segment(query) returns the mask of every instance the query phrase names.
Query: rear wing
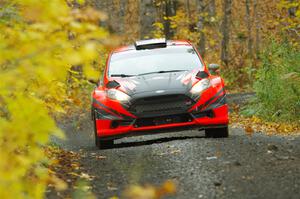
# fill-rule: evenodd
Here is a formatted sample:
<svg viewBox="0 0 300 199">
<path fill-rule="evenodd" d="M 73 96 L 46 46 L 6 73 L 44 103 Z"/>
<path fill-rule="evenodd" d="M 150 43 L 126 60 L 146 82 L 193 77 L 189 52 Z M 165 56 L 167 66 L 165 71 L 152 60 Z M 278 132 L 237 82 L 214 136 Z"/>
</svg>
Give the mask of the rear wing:
<svg viewBox="0 0 300 199">
<path fill-rule="evenodd" d="M 167 40 L 164 38 L 160 38 L 162 39 L 155 39 L 143 40 L 137 41 L 135 42 L 135 46 L 136 50 L 154 49 L 157 48 L 166 48 L 167 46 Z"/>
</svg>

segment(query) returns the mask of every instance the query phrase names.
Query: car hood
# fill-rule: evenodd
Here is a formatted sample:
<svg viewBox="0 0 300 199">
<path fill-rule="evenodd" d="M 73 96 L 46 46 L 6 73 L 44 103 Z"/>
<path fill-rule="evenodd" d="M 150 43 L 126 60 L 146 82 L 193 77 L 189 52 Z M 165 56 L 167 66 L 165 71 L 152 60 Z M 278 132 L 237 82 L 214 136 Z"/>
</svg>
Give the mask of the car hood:
<svg viewBox="0 0 300 199">
<path fill-rule="evenodd" d="M 170 93 L 184 93 L 190 90 L 195 81 L 199 81 L 195 77 L 198 71 L 197 69 L 192 71 L 177 72 L 165 73 L 161 73 L 149 74 L 140 76 L 136 76 L 125 78 L 113 78 L 112 80 L 117 81 L 120 85 L 119 89 L 125 92 L 130 95 L 135 95 L 145 93 L 167 94 Z"/>
</svg>

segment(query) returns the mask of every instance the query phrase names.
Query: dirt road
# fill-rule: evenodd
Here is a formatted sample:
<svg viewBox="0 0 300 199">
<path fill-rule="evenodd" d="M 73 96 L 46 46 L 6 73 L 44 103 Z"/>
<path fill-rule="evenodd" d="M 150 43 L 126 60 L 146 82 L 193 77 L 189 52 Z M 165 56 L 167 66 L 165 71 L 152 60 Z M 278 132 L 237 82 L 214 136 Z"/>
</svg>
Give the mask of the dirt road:
<svg viewBox="0 0 300 199">
<path fill-rule="evenodd" d="M 170 179 L 178 183 L 178 192 L 176 196 L 171 198 L 269 198 L 300 198 L 300 136 L 285 137 L 273 136 L 267 136 L 263 134 L 255 133 L 250 137 L 246 135 L 243 129 L 230 128 L 230 137 L 225 139 L 204 138 L 204 132 L 198 130 L 177 132 L 165 134 L 119 139 L 115 144 L 115 148 L 101 151 L 94 146 L 92 124 L 87 115 L 83 120 L 72 120 L 62 126 L 68 137 L 66 141 L 55 140 L 59 145 L 68 150 L 81 151 L 81 163 L 85 172 L 94 177 L 91 182 L 93 191 L 98 198 L 107 198 L 120 195 L 128 185 L 136 183 L 141 184 L 148 183 L 156 185 Z"/>
</svg>

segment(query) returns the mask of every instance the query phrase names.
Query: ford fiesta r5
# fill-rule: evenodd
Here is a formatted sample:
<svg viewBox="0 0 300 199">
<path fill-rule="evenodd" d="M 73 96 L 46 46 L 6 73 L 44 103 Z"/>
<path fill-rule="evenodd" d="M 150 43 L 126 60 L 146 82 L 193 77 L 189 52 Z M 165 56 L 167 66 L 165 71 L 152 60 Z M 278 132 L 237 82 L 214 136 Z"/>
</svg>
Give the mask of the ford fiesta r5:
<svg viewBox="0 0 300 199">
<path fill-rule="evenodd" d="M 96 145 L 100 148 L 107 148 L 113 146 L 113 140 L 123 137 L 134 135 L 142 135 L 146 133 L 151 133 L 170 131 L 176 131 L 180 129 L 193 128 L 204 129 L 207 137 L 228 137 L 228 107 L 226 103 L 226 96 L 224 88 L 224 80 L 219 76 L 210 73 L 219 67 L 215 64 L 207 67 L 202 60 L 200 55 L 196 49 L 187 41 L 167 41 L 164 39 L 155 39 L 153 40 L 144 40 L 135 42 L 135 45 L 122 47 L 110 53 L 102 79 L 95 89 L 92 94 L 92 107 L 91 111 L 94 124 Z"/>
</svg>

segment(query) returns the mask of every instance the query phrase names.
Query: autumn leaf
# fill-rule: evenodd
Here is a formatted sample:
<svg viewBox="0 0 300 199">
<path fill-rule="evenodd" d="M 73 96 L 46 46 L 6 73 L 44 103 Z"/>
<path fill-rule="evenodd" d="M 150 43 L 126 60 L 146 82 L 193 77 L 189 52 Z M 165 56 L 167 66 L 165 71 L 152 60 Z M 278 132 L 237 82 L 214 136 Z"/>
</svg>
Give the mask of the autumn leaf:
<svg viewBox="0 0 300 199">
<path fill-rule="evenodd" d="M 168 195 L 174 195 L 176 192 L 176 186 L 174 182 L 169 180 L 165 182 L 161 185 L 162 186 L 157 187 L 150 185 L 141 186 L 137 185 L 133 185 L 128 188 L 124 193 L 125 198 L 130 199 L 159 199 Z"/>
<path fill-rule="evenodd" d="M 252 136 L 253 132 L 254 134 L 254 129 L 249 125 L 245 127 L 245 131 L 248 136 Z"/>
</svg>

